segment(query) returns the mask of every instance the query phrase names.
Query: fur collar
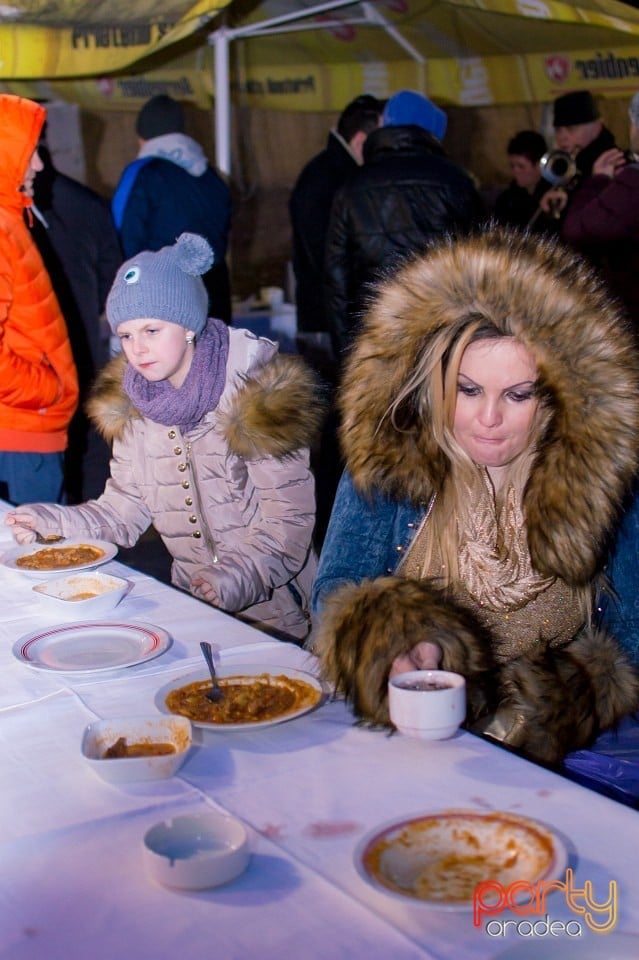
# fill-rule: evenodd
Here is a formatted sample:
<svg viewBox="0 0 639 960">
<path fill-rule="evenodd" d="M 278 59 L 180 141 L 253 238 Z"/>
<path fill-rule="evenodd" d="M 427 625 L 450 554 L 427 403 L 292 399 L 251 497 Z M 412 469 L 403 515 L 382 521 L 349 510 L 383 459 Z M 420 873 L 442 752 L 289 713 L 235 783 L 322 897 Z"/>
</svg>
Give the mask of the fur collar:
<svg viewBox="0 0 639 960">
<path fill-rule="evenodd" d="M 250 374 L 236 378 L 235 387 L 227 385 L 215 413 L 230 449 L 235 455 L 248 459 L 270 456 L 281 458 L 309 445 L 319 428 L 323 414 L 323 407 L 313 374 L 300 358 L 276 354 L 273 358 Z M 99 375 L 87 405 L 87 413 L 99 431 L 108 442 L 121 438 L 128 423 L 140 416 L 121 386 L 127 359 L 122 355 L 109 362 Z"/>
<path fill-rule="evenodd" d="M 483 315 L 500 329 L 525 343 L 537 360 L 542 385 L 554 398 L 556 412 L 537 456 L 523 500 L 534 567 L 542 574 L 560 575 L 571 583 L 585 583 L 596 573 L 607 534 L 616 519 L 622 499 L 637 468 L 639 444 L 639 362 L 631 334 L 596 278 L 577 257 L 550 242 L 505 231 L 494 230 L 456 243 L 449 240 L 413 262 L 379 288 L 348 362 L 340 398 L 343 420 L 341 436 L 347 465 L 360 492 L 378 490 L 391 497 L 426 503 L 445 477 L 448 461 L 434 442 L 426 415 L 408 411 L 402 433 L 393 427 L 387 414 L 390 403 L 411 374 L 426 342 L 439 331 L 474 313 Z"/>
</svg>

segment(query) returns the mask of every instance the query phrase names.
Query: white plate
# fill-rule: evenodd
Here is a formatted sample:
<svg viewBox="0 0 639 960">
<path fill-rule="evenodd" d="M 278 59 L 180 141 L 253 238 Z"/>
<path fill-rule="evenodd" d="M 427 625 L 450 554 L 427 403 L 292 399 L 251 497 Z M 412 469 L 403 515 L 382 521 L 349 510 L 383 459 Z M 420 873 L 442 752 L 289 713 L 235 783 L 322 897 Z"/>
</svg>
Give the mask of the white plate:
<svg viewBox="0 0 639 960">
<path fill-rule="evenodd" d="M 24 636 L 17 641 L 12 648 L 14 656 L 22 662 L 39 669 L 62 672 L 93 672 L 118 669 L 136 665 L 159 656 L 169 648 L 172 640 L 166 631 L 156 626 L 143 623 L 126 623 L 95 621 L 62 624 Z"/>
<path fill-rule="evenodd" d="M 47 578 L 60 574 L 65 574 L 93 568 L 103 564 L 111 560 L 116 556 L 118 548 L 114 543 L 82 537 L 71 537 L 58 544 L 41 544 L 33 543 L 17 547 L 4 553 L 1 561 L 3 565 L 30 577 Z M 16 562 L 19 558 L 36 552 L 43 549 L 70 546 L 84 544 L 99 548 L 104 551 L 104 555 L 98 559 L 87 563 L 51 569 L 35 570 L 18 566 Z"/>
<path fill-rule="evenodd" d="M 474 887 L 481 881 L 496 880 L 506 886 L 512 882 L 556 879 L 564 875 L 568 859 L 564 845 L 551 830 L 537 821 L 506 812 L 487 813 L 453 810 L 409 818 L 381 826 L 366 836 L 358 846 L 355 855 L 356 866 L 361 876 L 379 890 L 433 908 L 448 910 L 472 909 Z"/>
<path fill-rule="evenodd" d="M 192 720 L 192 726 L 223 733 L 233 731 L 268 727 L 297 718 L 315 709 L 323 701 L 324 691 L 320 681 L 313 675 L 304 671 L 289 667 L 266 664 L 238 664 L 216 666 L 218 677 L 223 678 L 234 676 L 251 677 L 267 674 L 273 677 L 283 675 L 288 678 L 302 680 L 318 691 L 319 695 L 317 702 L 269 720 L 252 722 L 215 724 Z M 210 676 L 205 666 L 201 668 L 176 678 L 157 692 L 154 704 L 164 713 L 170 713 L 165 701 L 168 694 L 177 688 L 200 681 L 210 680 Z"/>
</svg>

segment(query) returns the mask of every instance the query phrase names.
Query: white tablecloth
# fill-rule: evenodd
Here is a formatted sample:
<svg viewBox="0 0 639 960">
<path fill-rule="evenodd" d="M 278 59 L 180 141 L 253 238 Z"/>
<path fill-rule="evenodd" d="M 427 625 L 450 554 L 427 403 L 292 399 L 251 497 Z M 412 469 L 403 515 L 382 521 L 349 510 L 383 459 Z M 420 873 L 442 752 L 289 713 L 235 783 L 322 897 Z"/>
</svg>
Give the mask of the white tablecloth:
<svg viewBox="0 0 639 960">
<path fill-rule="evenodd" d="M 1 960 L 112 960 L 115 956 L 141 960 L 264 958 L 370 958 L 374 960 L 491 958 L 527 940 L 511 927 L 501 936 L 473 926 L 471 913 L 433 909 L 378 892 L 358 873 L 355 852 L 364 835 L 378 825 L 413 814 L 447 809 L 506 810 L 540 819 L 560 835 L 569 849 L 576 885 L 591 881 L 596 899 L 605 899 L 611 879 L 618 883 L 618 931 L 639 932 L 639 902 L 633 861 L 639 834 L 638 814 L 464 732 L 450 741 L 427 743 L 358 727 L 342 702 L 330 702 L 292 722 L 240 733 L 196 732 L 196 743 L 178 776 L 171 780 L 114 787 L 97 778 L 83 763 L 79 746 L 84 727 L 95 718 L 155 712 L 157 691 L 174 677 L 200 666 L 199 640 L 210 639 L 224 662 L 316 668 L 312 657 L 293 645 L 279 643 L 234 619 L 113 561 L 104 569 L 133 580 L 133 590 L 117 609 L 117 619 L 155 623 L 169 631 L 174 643 L 161 657 L 131 668 L 81 678 L 34 669 L 18 661 L 11 651 L 16 639 L 50 623 L 33 598 L 32 579 L 0 566 L 3 604 L 0 616 L 0 951 Z M 233 814 L 249 827 L 253 855 L 247 873 L 226 887 L 197 893 L 172 893 L 146 878 L 140 840 L 149 825 L 176 812 L 213 806 Z M 550 919 L 566 923 L 577 918 L 559 892 L 548 900 Z M 583 941 L 601 942 L 601 957 L 607 957 L 605 936 L 592 935 L 583 923 Z M 539 957 L 552 957 L 558 941 L 539 943 Z M 0 552 L 11 545 L 5 528 L 0 527 Z"/>
</svg>

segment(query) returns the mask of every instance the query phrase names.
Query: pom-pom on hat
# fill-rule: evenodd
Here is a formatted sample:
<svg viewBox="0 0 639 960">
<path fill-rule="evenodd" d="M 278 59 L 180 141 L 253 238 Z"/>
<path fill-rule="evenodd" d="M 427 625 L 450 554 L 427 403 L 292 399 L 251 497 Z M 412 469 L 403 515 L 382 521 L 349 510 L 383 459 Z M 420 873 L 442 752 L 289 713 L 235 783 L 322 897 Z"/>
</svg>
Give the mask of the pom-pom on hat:
<svg viewBox="0 0 639 960">
<path fill-rule="evenodd" d="M 592 122 L 599 119 L 600 115 L 590 91 L 575 91 L 556 98 L 554 102 L 553 127 L 568 127 Z"/>
<path fill-rule="evenodd" d="M 383 115 L 383 126 L 417 125 L 433 135 L 439 140 L 443 139 L 447 125 L 447 117 L 444 111 L 438 107 L 422 94 L 409 90 L 403 90 L 395 94 L 387 101 Z"/>
<path fill-rule="evenodd" d="M 144 104 L 137 117 L 136 124 L 136 132 L 142 139 L 147 140 L 167 134 L 184 132 L 184 116 L 181 104 L 165 94 L 153 97 Z"/>
<path fill-rule="evenodd" d="M 183 233 L 173 246 L 167 246 L 156 252 L 144 251 L 125 262 L 118 271 L 106 302 L 107 319 L 113 332 L 126 320 L 149 318 L 171 322 L 199 334 L 205 326 L 208 312 L 208 295 L 201 277 L 212 265 L 214 260 L 213 250 L 206 239 L 197 234 Z"/>
</svg>

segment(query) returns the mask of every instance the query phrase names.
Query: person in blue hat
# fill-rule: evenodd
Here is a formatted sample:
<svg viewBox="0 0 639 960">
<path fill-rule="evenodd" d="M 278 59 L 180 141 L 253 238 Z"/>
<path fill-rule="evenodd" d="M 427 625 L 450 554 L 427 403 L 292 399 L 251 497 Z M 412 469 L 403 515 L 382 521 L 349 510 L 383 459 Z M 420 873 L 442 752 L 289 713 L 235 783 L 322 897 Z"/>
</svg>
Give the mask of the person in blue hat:
<svg viewBox="0 0 639 960">
<path fill-rule="evenodd" d="M 423 252 L 431 242 L 446 235 L 466 232 L 483 217 L 482 203 L 471 177 L 457 165 L 447 158 L 442 143 L 448 125 L 445 112 L 421 93 L 402 89 L 387 101 L 382 118 L 382 125 L 368 136 L 363 149 L 364 165 L 356 171 L 336 195 L 333 202 L 325 255 L 325 302 L 334 351 L 339 358 L 348 349 L 364 307 L 378 281 L 390 275 L 404 262 Z"/>
</svg>

